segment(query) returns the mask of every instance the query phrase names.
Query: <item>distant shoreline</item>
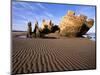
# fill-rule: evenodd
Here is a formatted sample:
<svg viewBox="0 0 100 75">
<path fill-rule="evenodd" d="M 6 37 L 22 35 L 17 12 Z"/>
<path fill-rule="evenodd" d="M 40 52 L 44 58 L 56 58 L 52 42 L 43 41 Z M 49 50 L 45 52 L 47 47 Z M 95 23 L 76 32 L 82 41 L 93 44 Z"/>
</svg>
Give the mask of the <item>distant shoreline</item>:
<svg viewBox="0 0 100 75">
<path fill-rule="evenodd" d="M 12 35 L 15 37 L 24 37 L 25 39 L 26 35 L 26 32 L 28 31 L 14 31 L 16 30 L 12 31 Z M 90 34 L 85 34 L 87 35 L 83 35 L 83 37 L 73 37 L 76 38 L 86 38 L 93 41 L 96 41 L 95 36 L 91 36 Z M 55 33 L 52 33 L 47 35 L 51 36 L 49 37 L 57 37 Z M 61 38 L 68 38 L 66 37 L 58 37 Z M 93 33 L 92 32 L 92 34 L 93 34 Z"/>
<path fill-rule="evenodd" d="M 28 32 L 26 31 L 16 30 L 12 30 L 12 32 Z"/>
</svg>

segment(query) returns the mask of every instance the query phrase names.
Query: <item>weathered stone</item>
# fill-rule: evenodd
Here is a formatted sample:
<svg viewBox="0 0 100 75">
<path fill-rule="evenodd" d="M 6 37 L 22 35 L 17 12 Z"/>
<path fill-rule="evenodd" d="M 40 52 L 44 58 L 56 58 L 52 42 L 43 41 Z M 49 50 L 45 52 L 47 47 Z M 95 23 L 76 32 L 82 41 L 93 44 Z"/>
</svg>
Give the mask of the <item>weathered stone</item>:
<svg viewBox="0 0 100 75">
<path fill-rule="evenodd" d="M 67 15 L 65 15 L 62 19 L 60 23 L 60 27 L 59 25 L 60 29 L 60 35 L 64 36 L 75 37 L 80 36 L 84 34 L 93 26 L 94 22 L 94 20 L 92 19 L 87 20 L 87 16 L 83 15 L 76 16 L 74 11 L 68 11 Z"/>
<path fill-rule="evenodd" d="M 42 29 L 48 28 L 50 31 L 53 26 L 53 24 L 51 20 L 49 21 L 47 21 L 43 19 L 42 24 L 41 30 Z"/>
<path fill-rule="evenodd" d="M 51 20 L 48 22 L 48 28 L 51 32 L 51 30 L 53 26 L 53 24 Z"/>
<path fill-rule="evenodd" d="M 38 26 L 38 22 L 36 20 L 35 25 L 34 31 L 35 37 L 40 37 L 40 31 Z"/>
<path fill-rule="evenodd" d="M 89 28 L 91 28 L 94 23 L 94 20 L 92 19 L 88 19 L 86 23 Z"/>
<path fill-rule="evenodd" d="M 47 25 L 47 23 L 43 18 L 42 25 L 41 29 L 44 29 Z"/>
<path fill-rule="evenodd" d="M 27 37 L 30 38 L 32 34 L 32 31 L 31 22 L 28 23 L 27 33 Z"/>
<path fill-rule="evenodd" d="M 51 21 L 47 21 L 43 19 L 42 23 L 41 32 L 46 34 L 51 33 L 53 25 L 52 21 L 50 20 Z"/>
<path fill-rule="evenodd" d="M 72 11 L 69 10 L 67 14 L 67 15 L 71 16 L 76 14 L 74 13 L 76 12 Z"/>
</svg>

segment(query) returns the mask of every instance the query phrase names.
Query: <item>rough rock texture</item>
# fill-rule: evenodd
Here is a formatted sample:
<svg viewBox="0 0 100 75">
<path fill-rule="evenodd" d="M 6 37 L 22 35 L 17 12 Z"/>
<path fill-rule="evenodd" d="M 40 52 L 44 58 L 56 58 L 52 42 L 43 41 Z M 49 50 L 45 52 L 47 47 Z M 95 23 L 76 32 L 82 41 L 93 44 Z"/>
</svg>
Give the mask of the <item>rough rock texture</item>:
<svg viewBox="0 0 100 75">
<path fill-rule="evenodd" d="M 94 20 L 92 19 L 88 19 L 87 21 L 87 16 L 83 15 L 80 15 L 76 16 L 74 11 L 68 11 L 67 15 L 64 16 L 61 21 L 59 26 L 60 28 L 60 35 L 63 36 L 76 37 L 80 36 L 84 34 L 93 26 L 94 22 Z"/>
</svg>

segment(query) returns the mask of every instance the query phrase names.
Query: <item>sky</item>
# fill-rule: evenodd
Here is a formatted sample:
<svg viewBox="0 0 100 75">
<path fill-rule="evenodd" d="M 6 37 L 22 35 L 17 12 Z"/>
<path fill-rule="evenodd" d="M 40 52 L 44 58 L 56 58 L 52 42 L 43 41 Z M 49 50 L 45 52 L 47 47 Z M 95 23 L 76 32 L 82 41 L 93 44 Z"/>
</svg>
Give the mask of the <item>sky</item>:
<svg viewBox="0 0 100 75">
<path fill-rule="evenodd" d="M 27 30 L 27 26 L 28 22 L 31 22 L 32 24 L 33 30 L 34 28 L 34 22 L 37 20 L 39 24 L 39 27 L 41 27 L 42 20 L 44 19 L 48 20 L 52 20 L 55 25 L 59 25 L 60 21 L 61 21 L 62 17 L 66 15 L 68 10 L 70 10 L 75 11 L 76 15 L 82 14 L 88 16 L 86 17 L 94 19 L 95 22 L 95 13 L 96 13 L 95 10 L 95 6 L 79 5 L 63 4 L 46 3 L 32 2 L 25 2 L 15 1 L 13 0 L 12 3 L 12 30 L 18 30 L 25 31 Z M 91 33 L 94 33 L 95 31 L 95 23 L 94 23 L 93 27 L 87 32 Z"/>
</svg>

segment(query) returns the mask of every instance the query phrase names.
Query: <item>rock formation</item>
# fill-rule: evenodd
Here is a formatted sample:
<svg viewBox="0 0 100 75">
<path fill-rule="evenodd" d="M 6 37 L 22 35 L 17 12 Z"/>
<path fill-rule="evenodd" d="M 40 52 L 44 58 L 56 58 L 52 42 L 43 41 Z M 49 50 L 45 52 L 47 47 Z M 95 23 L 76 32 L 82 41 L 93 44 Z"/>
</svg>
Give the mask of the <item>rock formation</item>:
<svg viewBox="0 0 100 75">
<path fill-rule="evenodd" d="M 52 28 L 54 24 L 53 24 L 51 20 L 48 22 L 48 29 L 51 31 Z"/>
<path fill-rule="evenodd" d="M 28 23 L 27 33 L 27 37 L 30 38 L 31 38 L 32 32 L 31 22 Z"/>
<path fill-rule="evenodd" d="M 46 21 L 43 19 L 42 21 L 42 25 L 41 29 L 44 29 L 47 25 Z"/>
<path fill-rule="evenodd" d="M 74 11 L 68 11 L 67 15 L 64 16 L 61 21 L 59 26 L 60 30 L 60 35 L 63 36 L 76 37 L 81 36 L 87 32 L 93 25 L 94 24 L 94 20 L 92 19 L 88 19 L 87 21 L 87 16 L 83 15 L 76 16 Z"/>
<path fill-rule="evenodd" d="M 53 24 L 51 20 L 49 21 L 43 20 L 42 23 L 42 27 L 41 28 L 42 30 L 46 28 L 48 28 L 51 32 L 51 30 L 53 26 Z"/>
<path fill-rule="evenodd" d="M 35 27 L 33 33 L 34 31 L 35 37 L 40 37 L 40 31 L 38 26 L 38 22 L 36 20 L 35 25 Z"/>
</svg>

